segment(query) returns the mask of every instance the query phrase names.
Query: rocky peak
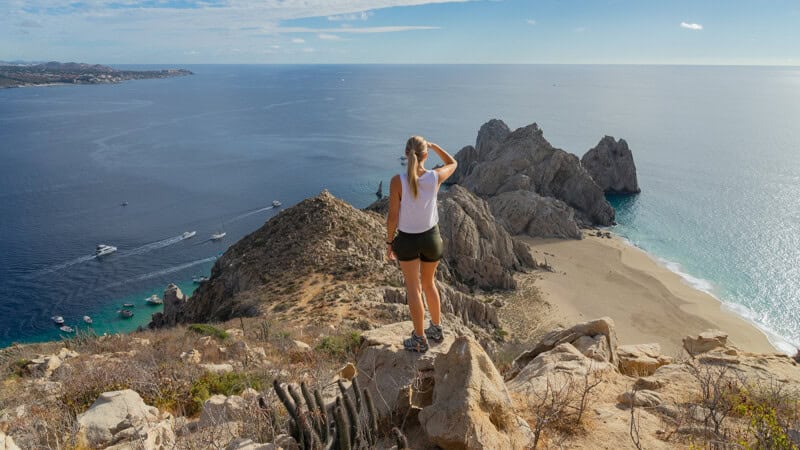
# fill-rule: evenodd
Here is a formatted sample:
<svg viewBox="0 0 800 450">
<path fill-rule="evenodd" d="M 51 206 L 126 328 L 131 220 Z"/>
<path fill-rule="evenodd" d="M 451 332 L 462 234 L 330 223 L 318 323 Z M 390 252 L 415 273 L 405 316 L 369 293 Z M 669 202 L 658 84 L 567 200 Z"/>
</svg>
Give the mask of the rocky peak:
<svg viewBox="0 0 800 450">
<path fill-rule="evenodd" d="M 615 140 L 613 136 L 604 136 L 595 147 L 591 149 L 583 156 L 581 163 L 601 189 L 608 193 L 626 194 L 639 193 L 640 189 L 638 183 L 636 169 L 631 151 L 624 139 Z"/>
<path fill-rule="evenodd" d="M 489 156 L 498 148 L 511 132 L 508 126 L 502 120 L 496 119 L 492 119 L 482 125 L 478 133 L 475 149 L 478 155 L 480 155 L 480 159 L 489 159 Z"/>
</svg>

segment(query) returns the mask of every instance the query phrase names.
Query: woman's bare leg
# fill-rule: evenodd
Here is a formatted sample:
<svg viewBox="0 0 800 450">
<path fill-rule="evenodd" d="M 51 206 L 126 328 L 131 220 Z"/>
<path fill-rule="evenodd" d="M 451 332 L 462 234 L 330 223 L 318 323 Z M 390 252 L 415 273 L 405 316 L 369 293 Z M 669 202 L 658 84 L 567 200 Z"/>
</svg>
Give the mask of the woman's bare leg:
<svg viewBox="0 0 800 450">
<path fill-rule="evenodd" d="M 424 292 L 432 322 L 436 325 L 441 325 L 441 306 L 439 293 L 435 283 L 435 274 L 439 261 L 435 262 L 421 262 L 421 268 L 422 288 Z"/>
<path fill-rule="evenodd" d="M 407 291 L 408 303 L 414 327 L 415 334 L 420 337 L 424 337 L 424 309 L 420 292 L 420 259 L 410 261 L 400 261 L 400 265 L 403 272 Z"/>
</svg>

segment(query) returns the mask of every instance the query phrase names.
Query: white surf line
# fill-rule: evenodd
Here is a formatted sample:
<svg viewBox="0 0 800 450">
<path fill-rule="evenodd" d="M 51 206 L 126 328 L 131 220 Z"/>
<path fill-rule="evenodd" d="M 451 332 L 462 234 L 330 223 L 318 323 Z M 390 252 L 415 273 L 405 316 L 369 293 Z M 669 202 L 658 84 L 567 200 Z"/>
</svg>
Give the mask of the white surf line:
<svg viewBox="0 0 800 450">
<path fill-rule="evenodd" d="M 184 240 L 183 235 L 172 237 L 151 243 L 129 250 L 120 252 L 117 258 L 122 258 L 130 256 L 139 255 L 158 249 L 166 247 L 174 244 Z"/>
<path fill-rule="evenodd" d="M 168 268 L 144 274 L 136 277 L 106 285 L 105 288 L 111 288 L 121 286 L 128 283 L 142 281 L 180 271 L 191 267 L 209 262 L 215 261 L 218 257 L 216 256 L 206 258 L 182 264 Z"/>
<path fill-rule="evenodd" d="M 266 207 L 260 208 L 240 215 L 233 218 L 228 221 L 230 224 L 230 222 L 234 222 L 245 218 L 265 211 L 270 210 L 274 208 L 274 206 L 268 206 Z"/>
<path fill-rule="evenodd" d="M 31 278 L 35 278 L 37 277 L 64 269 L 74 265 L 89 261 L 97 257 L 94 255 L 87 255 L 56 265 L 35 272 L 30 275 Z"/>
</svg>

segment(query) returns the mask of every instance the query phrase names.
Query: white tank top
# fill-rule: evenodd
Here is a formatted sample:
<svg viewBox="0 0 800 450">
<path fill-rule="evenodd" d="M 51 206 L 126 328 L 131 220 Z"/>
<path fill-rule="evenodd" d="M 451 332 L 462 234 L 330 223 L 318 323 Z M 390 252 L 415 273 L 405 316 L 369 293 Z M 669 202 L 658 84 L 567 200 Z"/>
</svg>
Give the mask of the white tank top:
<svg viewBox="0 0 800 450">
<path fill-rule="evenodd" d="M 416 234 L 424 232 L 430 229 L 438 223 L 438 206 L 437 202 L 438 192 L 438 174 L 433 170 L 428 170 L 418 178 L 418 197 L 414 197 L 408 182 L 407 174 L 400 174 L 402 189 L 398 227 L 401 232 Z"/>
</svg>

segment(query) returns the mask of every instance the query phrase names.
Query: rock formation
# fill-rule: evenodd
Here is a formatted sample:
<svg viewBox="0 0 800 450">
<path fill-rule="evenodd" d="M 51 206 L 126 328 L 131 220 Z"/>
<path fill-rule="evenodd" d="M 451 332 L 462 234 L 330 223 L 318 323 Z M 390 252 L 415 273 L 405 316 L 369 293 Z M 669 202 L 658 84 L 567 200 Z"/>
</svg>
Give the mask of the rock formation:
<svg viewBox="0 0 800 450">
<path fill-rule="evenodd" d="M 576 209 L 580 218 L 592 224 L 611 225 L 614 220 L 614 211 L 605 199 L 603 192 L 582 166 L 576 156 L 551 146 L 543 136 L 541 129 L 535 124 L 518 129 L 508 135 L 504 131 L 504 124 L 500 121 L 491 121 L 482 127 L 484 136 L 480 136 L 476 151 L 479 160 L 469 174 L 458 182 L 481 197 L 490 197 L 506 192 L 517 190 L 527 190 L 543 196 L 556 198 Z"/>
<path fill-rule="evenodd" d="M 483 349 L 472 339 L 462 336 L 455 340 L 447 353 L 440 356 L 434 362 L 433 402 L 419 413 L 419 421 L 430 440 L 441 447 L 449 449 L 483 449 L 487 448 L 522 449 L 530 448 L 533 436 L 527 423 L 514 413 L 510 397 L 501 376 Z"/>
<path fill-rule="evenodd" d="M 174 421 L 171 415 L 161 413 L 157 408 L 146 405 L 136 391 L 128 390 L 108 392 L 101 394 L 89 410 L 78 416 L 77 420 L 79 428 L 78 435 L 78 440 L 88 448 L 100 448 L 126 441 L 137 441 L 145 448 L 157 450 L 173 448 L 175 443 Z"/>
<path fill-rule="evenodd" d="M 475 286 L 486 289 L 498 288 L 511 289 L 515 287 L 513 273 L 524 268 L 526 263 L 517 253 L 512 238 L 493 217 L 487 203 L 460 186 L 454 185 L 448 192 L 441 195 L 439 204 L 440 232 L 445 244 L 445 261 L 457 280 L 469 286 Z"/>
<path fill-rule="evenodd" d="M 458 162 L 458 166 L 454 172 L 444 183 L 448 185 L 457 184 L 472 172 L 472 171 L 479 162 L 479 157 L 475 147 L 470 145 L 464 147 L 455 154 L 454 157 Z"/>
<path fill-rule="evenodd" d="M 615 140 L 612 136 L 604 136 L 596 146 L 588 151 L 581 159 L 581 164 L 605 193 L 626 194 L 640 193 L 637 177 L 636 169 L 631 151 L 624 139 Z"/>
<path fill-rule="evenodd" d="M 543 197 L 533 192 L 526 190 L 514 190 L 516 191 L 505 192 L 489 198 L 488 202 L 495 217 L 512 235 L 525 235 L 537 237 L 581 239 L 581 234 L 574 217 L 574 210 L 561 201 L 551 197 Z"/>
<path fill-rule="evenodd" d="M 182 316 L 186 302 L 188 299 L 182 292 L 178 286 L 174 284 L 169 284 L 163 293 L 164 305 L 163 311 L 158 313 L 153 314 L 151 327 L 159 327 L 182 322 Z"/>
</svg>

